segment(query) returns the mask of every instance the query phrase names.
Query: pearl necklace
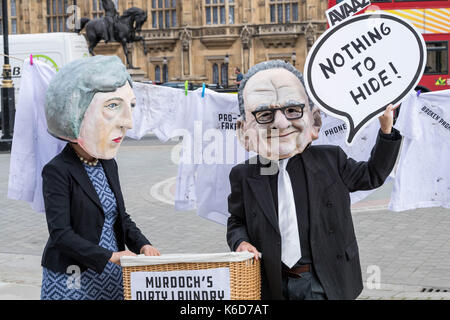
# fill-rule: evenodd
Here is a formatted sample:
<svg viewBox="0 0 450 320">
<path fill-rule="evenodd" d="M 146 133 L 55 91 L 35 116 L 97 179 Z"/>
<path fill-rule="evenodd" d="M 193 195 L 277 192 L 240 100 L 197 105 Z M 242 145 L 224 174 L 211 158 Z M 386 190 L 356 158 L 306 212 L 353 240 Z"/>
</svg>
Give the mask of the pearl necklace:
<svg viewBox="0 0 450 320">
<path fill-rule="evenodd" d="M 95 167 L 98 163 L 98 159 L 92 160 L 94 161 L 89 161 L 81 156 L 76 152 L 76 153 L 80 160 L 81 161 L 89 166 Z"/>
<path fill-rule="evenodd" d="M 89 161 L 80 156 L 79 155 L 80 160 L 89 166 L 92 166 L 93 167 L 97 165 L 98 163 L 98 159 L 96 159 L 93 161 Z"/>
</svg>

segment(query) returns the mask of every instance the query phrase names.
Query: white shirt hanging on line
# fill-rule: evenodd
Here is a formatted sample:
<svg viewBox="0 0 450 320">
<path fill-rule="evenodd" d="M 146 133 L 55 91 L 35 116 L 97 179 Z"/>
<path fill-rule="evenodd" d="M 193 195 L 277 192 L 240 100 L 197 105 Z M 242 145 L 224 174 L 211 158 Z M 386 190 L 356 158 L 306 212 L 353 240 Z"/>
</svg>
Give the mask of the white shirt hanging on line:
<svg viewBox="0 0 450 320">
<path fill-rule="evenodd" d="M 236 133 L 236 123 L 240 113 L 237 96 L 236 94 L 220 93 L 207 89 L 205 94 L 203 106 L 202 119 L 202 132 L 203 136 L 202 149 L 202 162 L 197 166 L 196 187 L 197 209 L 198 215 L 226 226 L 229 215 L 228 208 L 228 197 L 231 192 L 229 180 L 229 173 L 234 166 L 245 161 L 250 157 L 252 157 L 256 154 L 247 152 L 238 141 Z"/>
<path fill-rule="evenodd" d="M 248 158 L 248 153 L 241 147 L 236 138 L 236 123 L 239 113 L 237 95 L 224 93 L 218 93 L 206 88 L 204 98 L 201 89 L 190 91 L 186 97 L 183 90 L 151 85 L 142 85 L 135 93 L 137 97 L 136 111 L 140 112 L 141 99 L 149 117 L 141 117 L 148 124 L 139 124 L 134 127 L 145 127 L 154 132 L 160 140 L 164 142 L 172 138 L 183 136 L 183 141 L 180 147 L 180 157 L 176 182 L 175 209 L 181 211 L 197 209 L 197 214 L 202 217 L 221 224 L 226 225 L 229 214 L 228 210 L 227 199 L 230 192 L 229 173 L 232 167 Z M 128 136 L 139 138 L 138 134 Z M 138 116 L 136 121 L 140 121 Z"/>
<path fill-rule="evenodd" d="M 418 96 L 413 93 L 402 103 L 399 116 L 395 126 L 404 137 L 403 143 L 390 202 L 389 209 L 395 211 L 400 211 L 418 208 L 442 206 L 450 209 L 450 96 L 450 90 L 444 90 L 435 92 L 423 93 Z"/>
<path fill-rule="evenodd" d="M 186 111 L 182 106 L 187 101 L 183 90 L 162 86 L 153 85 L 137 82 L 133 82 L 133 88 L 136 98 L 136 106 L 133 112 L 133 128 L 127 131 L 126 136 L 135 139 L 140 139 L 151 131 L 163 142 L 167 142 L 171 137 L 166 136 L 164 132 L 170 132 L 184 125 L 183 120 L 184 114 L 179 114 Z"/>
<path fill-rule="evenodd" d="M 248 159 L 248 154 L 237 141 L 236 134 L 236 122 L 239 115 L 239 109 L 236 95 L 216 92 L 208 89 L 204 90 L 206 95 L 202 98 L 200 89 L 192 93 L 191 105 L 184 105 L 195 115 L 190 117 L 191 126 L 183 125 L 183 129 L 189 130 L 183 140 L 183 156 L 179 164 L 175 201 L 175 210 L 190 210 L 197 209 L 197 214 L 202 217 L 226 226 L 229 215 L 227 199 L 231 191 L 229 183 L 229 173 L 235 165 Z M 169 136 L 174 136 L 173 132 L 166 132 Z"/>
<path fill-rule="evenodd" d="M 140 139 L 150 131 L 154 133 L 160 141 L 165 142 L 172 138 L 183 136 L 183 143 L 177 146 L 179 154 L 178 171 L 176 182 L 175 209 L 181 211 L 194 210 L 196 206 L 195 184 L 196 169 L 197 165 L 194 160 L 193 137 L 195 123 L 201 123 L 201 120 L 204 100 L 200 100 L 201 94 L 201 90 L 189 91 L 187 97 L 184 90 L 161 86 L 140 83 L 134 82 L 133 87 L 137 102 L 133 115 L 133 129 L 127 131 L 127 136 L 134 139 Z M 197 158 L 201 148 L 196 148 Z"/>
<path fill-rule="evenodd" d="M 348 128 L 345 122 L 337 118 L 333 117 L 321 112 L 322 126 L 319 133 L 319 138 L 312 143 L 312 145 L 335 145 L 341 147 L 348 157 L 358 161 L 368 161 L 370 157 L 371 151 L 375 144 L 377 139 L 380 127 L 379 122 L 375 120 L 371 122 L 356 135 L 355 140 L 351 146 L 346 145 L 346 139 Z M 362 200 L 375 191 L 376 189 L 363 191 L 350 192 L 351 202 L 353 204 Z"/>
<path fill-rule="evenodd" d="M 23 65 L 22 72 L 21 83 L 15 117 L 14 132 L 12 145 L 8 186 L 8 198 L 16 200 L 23 200 L 30 203 L 34 211 L 41 212 L 45 212 L 44 202 L 42 192 L 42 179 L 41 175 L 42 169 L 47 163 L 63 149 L 66 143 L 55 138 L 47 132 L 47 124 L 45 114 L 45 97 L 48 86 L 55 73 L 49 66 L 36 60 L 32 65 L 26 60 Z"/>
</svg>

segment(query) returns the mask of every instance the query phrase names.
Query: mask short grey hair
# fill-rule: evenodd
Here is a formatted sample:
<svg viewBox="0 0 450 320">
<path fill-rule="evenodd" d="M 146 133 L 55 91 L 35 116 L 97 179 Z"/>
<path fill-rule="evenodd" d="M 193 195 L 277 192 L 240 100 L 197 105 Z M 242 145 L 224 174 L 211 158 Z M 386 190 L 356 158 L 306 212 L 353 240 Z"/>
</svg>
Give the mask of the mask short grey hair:
<svg viewBox="0 0 450 320">
<path fill-rule="evenodd" d="M 281 60 L 272 60 L 268 61 L 262 62 L 251 67 L 245 75 L 243 79 L 240 83 L 238 94 L 238 98 L 240 113 L 245 121 L 245 112 L 243 92 L 246 84 L 252 76 L 261 71 L 266 70 L 272 69 L 283 68 L 289 71 L 295 75 L 301 82 L 304 88 L 308 98 L 309 105 L 312 111 L 314 105 L 311 99 L 306 91 L 306 87 L 305 85 L 303 76 L 301 72 L 297 70 L 294 66 L 289 63 L 285 62 Z"/>
<path fill-rule="evenodd" d="M 125 85 L 127 80 L 132 87 L 132 80 L 121 60 L 116 56 L 106 56 L 98 55 L 93 57 L 85 58 L 73 61 L 62 67 L 58 73 L 54 76 L 49 85 L 46 95 L 46 103 L 45 110 L 48 129 L 49 133 L 57 137 L 65 139 L 77 139 L 79 135 L 83 119 L 86 111 L 96 93 L 101 92 L 112 92 Z"/>
</svg>

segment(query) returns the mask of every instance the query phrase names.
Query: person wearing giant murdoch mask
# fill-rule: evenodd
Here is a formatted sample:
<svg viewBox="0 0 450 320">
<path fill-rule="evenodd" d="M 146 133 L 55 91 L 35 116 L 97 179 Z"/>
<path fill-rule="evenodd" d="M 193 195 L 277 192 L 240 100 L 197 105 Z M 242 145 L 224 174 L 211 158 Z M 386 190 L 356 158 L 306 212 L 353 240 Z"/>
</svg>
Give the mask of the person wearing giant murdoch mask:
<svg viewBox="0 0 450 320">
<path fill-rule="evenodd" d="M 47 222 L 50 236 L 43 253 L 42 261 L 43 273 L 41 299 L 123 299 L 122 271 L 120 265 L 120 257 L 139 254 L 152 255 L 161 255 L 158 251 L 140 231 L 125 210 L 124 202 L 120 186 L 117 163 L 114 159 L 127 130 L 132 127 L 132 112 L 135 102 L 131 79 L 124 66 L 118 57 L 96 56 L 72 62 L 62 68 L 51 81 L 46 96 L 46 116 L 49 133 L 68 142 L 65 148 L 43 168 L 43 190 Z"/>
<path fill-rule="evenodd" d="M 341 148 L 336 146 L 311 146 L 312 140 L 317 139 L 321 124 L 319 109 L 314 107 L 306 92 L 302 74 L 291 65 L 282 61 L 270 61 L 255 65 L 248 71 L 240 85 L 238 93 L 241 115 L 238 125 L 238 138 L 246 150 L 256 152 L 258 156 L 234 167 L 230 173 L 231 194 L 227 197 L 230 215 L 227 225 L 227 240 L 231 251 L 250 251 L 258 258 L 261 253 L 262 299 L 318 300 L 331 299 L 356 299 L 363 287 L 358 248 L 351 216 L 349 192 L 367 190 L 381 186 L 394 166 L 401 142 L 400 133 L 393 128 L 393 105 L 389 106 L 379 120 L 381 128 L 370 158 L 367 162 L 357 162 L 347 156 Z"/>
</svg>

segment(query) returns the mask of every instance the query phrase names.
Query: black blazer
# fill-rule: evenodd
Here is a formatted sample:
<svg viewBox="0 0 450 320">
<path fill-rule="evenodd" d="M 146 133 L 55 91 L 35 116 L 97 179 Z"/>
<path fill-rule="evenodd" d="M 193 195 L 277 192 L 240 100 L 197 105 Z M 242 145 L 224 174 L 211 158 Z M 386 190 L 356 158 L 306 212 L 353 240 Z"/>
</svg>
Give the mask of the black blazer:
<svg viewBox="0 0 450 320">
<path fill-rule="evenodd" d="M 349 192 L 374 189 L 382 185 L 394 166 L 400 146 L 401 137 L 398 131 L 394 130 L 393 138 L 389 139 L 379 136 L 368 162 L 358 162 L 348 157 L 340 147 L 332 146 L 310 146 L 302 153 L 307 183 L 310 219 L 310 243 L 313 265 L 319 279 L 329 299 L 355 299 L 361 292 L 363 287 L 358 247 L 351 216 Z M 247 162 L 236 166 L 230 172 L 231 193 L 228 198 L 229 217 L 227 227 L 227 239 L 230 249 L 234 251 L 242 241 L 248 241 L 262 253 L 262 299 L 284 299 L 282 294 L 281 255 L 281 240 L 276 211 L 269 183 L 269 176 L 260 174 L 261 163 L 251 165 Z"/>
<path fill-rule="evenodd" d="M 100 274 L 111 257 L 113 252 L 98 245 L 104 222 L 104 214 L 100 200 L 80 160 L 71 146 L 67 144 L 63 151 L 49 162 L 43 169 L 42 173 L 43 181 L 43 191 L 48 228 L 50 236 L 43 253 L 41 265 L 56 272 L 66 273 L 68 265 L 76 265 L 83 271 L 89 268 Z M 118 215 L 114 228 L 119 251 L 125 250 L 125 243 L 129 250 L 137 254 L 144 245 L 150 243 L 137 227 L 126 212 L 120 185 L 116 160 L 100 160 L 112 191 L 116 196 Z"/>
</svg>

